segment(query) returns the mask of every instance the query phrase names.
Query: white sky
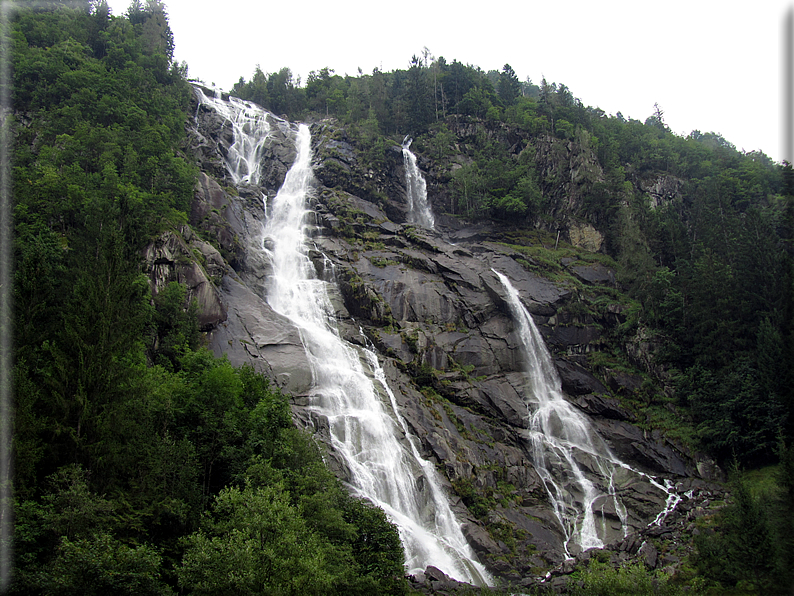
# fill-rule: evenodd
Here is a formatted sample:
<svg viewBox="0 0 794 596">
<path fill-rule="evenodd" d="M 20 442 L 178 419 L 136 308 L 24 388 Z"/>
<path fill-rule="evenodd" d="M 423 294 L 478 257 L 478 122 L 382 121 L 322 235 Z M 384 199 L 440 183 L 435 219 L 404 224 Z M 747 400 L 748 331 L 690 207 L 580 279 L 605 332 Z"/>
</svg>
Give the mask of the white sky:
<svg viewBox="0 0 794 596">
<path fill-rule="evenodd" d="M 508 62 L 522 81 L 529 77 L 537 84 L 544 75 L 549 82 L 565 83 L 584 104 L 644 121 L 659 103 L 669 128 L 683 136 L 694 130 L 719 133 L 741 150 L 761 150 L 778 162 L 783 159 L 782 52 L 783 17 L 793 0 L 685 0 L 668 0 L 661 2 L 570 0 L 564 2 L 521 0 L 470 3 L 429 0 L 380 3 L 369 0 L 303 0 L 295 4 L 245 0 L 165 0 L 176 44 L 175 59 L 188 62 L 190 76 L 228 90 L 242 76 L 249 80 L 258 63 L 266 74 L 286 66 L 304 82 L 309 72 L 327 66 L 340 74 L 371 73 L 375 66 L 385 71 L 408 67 L 411 58 L 426 46 L 433 56 L 498 70 Z M 114 15 L 125 13 L 130 0 L 108 0 Z"/>
</svg>

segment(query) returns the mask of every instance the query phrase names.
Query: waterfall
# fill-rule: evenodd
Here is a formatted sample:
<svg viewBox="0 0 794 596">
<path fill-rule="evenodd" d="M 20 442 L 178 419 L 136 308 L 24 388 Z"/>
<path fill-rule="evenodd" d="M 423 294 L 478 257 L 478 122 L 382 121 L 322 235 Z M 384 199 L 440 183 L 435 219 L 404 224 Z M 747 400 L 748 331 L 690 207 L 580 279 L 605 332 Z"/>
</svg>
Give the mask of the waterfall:
<svg viewBox="0 0 794 596">
<path fill-rule="evenodd" d="M 534 321 L 521 302 L 517 291 L 506 276 L 494 270 L 507 292 L 509 305 L 522 344 L 525 361 L 527 384 L 526 400 L 529 419 L 529 435 L 535 467 L 544 484 L 564 533 L 566 554 L 570 556 L 569 545 L 575 545 L 583 550 L 604 545 L 603 538 L 606 532 L 603 520 L 603 508 L 610 500 L 626 533 L 626 510 L 615 493 L 615 473 L 630 468 L 618 460 L 592 428 L 587 418 L 564 399 L 558 374 Z M 600 507 L 602 524 L 597 523 L 596 516 Z"/>
<path fill-rule="evenodd" d="M 213 98 L 208 98 L 200 88 L 194 87 L 201 102 L 211 106 L 215 111 L 231 123 L 233 130 L 234 140 L 233 144 L 229 146 L 226 158 L 227 169 L 235 185 L 247 184 L 258 185 L 260 180 L 260 164 L 265 144 L 270 135 L 270 125 L 267 119 L 268 112 L 249 102 L 230 96 L 227 103 L 219 97 L 218 91 Z"/>
<path fill-rule="evenodd" d="M 299 330 L 311 370 L 313 383 L 309 396 L 311 409 L 328 420 L 333 449 L 343 458 L 349 471 L 348 483 L 353 492 L 381 507 L 398 528 L 406 556 L 406 571 L 414 574 L 431 564 L 456 579 L 478 585 L 491 585 L 493 581 L 466 541 L 459 522 L 452 511 L 434 464 L 422 458 L 416 443 L 401 415 L 380 363 L 372 350 L 351 345 L 340 337 L 328 291 L 331 282 L 319 279 L 308 256 L 306 225 L 309 212 L 307 202 L 313 180 L 309 128 L 300 124 L 296 136 L 296 158 L 269 209 L 270 214 L 264 230 L 263 247 L 274 268 L 267 284 L 267 301 L 275 311 L 289 318 Z M 206 102 L 233 123 L 235 153 L 230 148 L 227 166 L 235 181 L 254 184 L 259 170 L 258 160 L 269 130 L 268 113 L 253 105 L 231 98 L 229 103 L 205 97 Z"/>
<path fill-rule="evenodd" d="M 431 564 L 458 580 L 479 584 L 491 583 L 485 569 L 476 560 L 444 495 L 434 466 L 421 458 L 405 423 L 399 414 L 396 402 L 377 358 L 371 350 L 353 346 L 342 339 L 338 333 L 327 289 L 329 282 L 317 278 L 307 252 L 305 225 L 307 212 L 306 199 L 312 178 L 309 128 L 301 124 L 297 136 L 297 157 L 271 207 L 271 216 L 265 228 L 265 238 L 269 240 L 273 270 L 267 301 L 276 311 L 286 316 L 298 327 L 311 366 L 313 381 L 310 403 L 313 410 L 328 419 L 333 447 L 344 460 L 350 472 L 349 482 L 356 493 L 383 508 L 398 527 L 406 554 L 406 569 L 415 573 Z"/>
<path fill-rule="evenodd" d="M 407 197 L 409 206 L 408 221 L 430 229 L 434 229 L 434 217 L 429 205 L 427 198 L 426 182 L 417 165 L 417 158 L 410 150 L 412 139 L 407 136 L 403 140 L 402 149 L 405 172 Z"/>
</svg>

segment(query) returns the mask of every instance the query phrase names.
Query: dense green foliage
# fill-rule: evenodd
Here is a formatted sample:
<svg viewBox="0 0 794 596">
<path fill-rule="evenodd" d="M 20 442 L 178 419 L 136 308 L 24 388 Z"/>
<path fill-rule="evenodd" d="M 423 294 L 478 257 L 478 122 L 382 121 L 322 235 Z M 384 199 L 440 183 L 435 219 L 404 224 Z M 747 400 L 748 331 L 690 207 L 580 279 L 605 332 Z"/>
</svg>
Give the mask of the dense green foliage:
<svg viewBox="0 0 794 596">
<path fill-rule="evenodd" d="M 794 566 L 792 568 L 794 508 L 794 448 L 781 447 L 781 461 L 769 482 L 758 482 L 758 475 L 743 474 L 735 467 L 732 473 L 731 483 L 733 502 L 719 511 L 716 516 L 702 524 L 701 533 L 695 537 L 696 554 L 694 564 L 705 592 L 711 594 L 788 594 L 794 587 Z"/>
<path fill-rule="evenodd" d="M 154 233 L 184 220 L 198 172 L 175 149 L 184 134 L 189 88 L 158 40 L 167 39 L 167 26 L 158 36 L 147 36 L 149 19 L 134 25 L 127 18 L 111 18 L 104 3 L 95 9 L 19 10 L 13 14 L 13 48 L 15 127 L 14 161 L 15 285 L 15 353 L 18 408 L 30 415 L 30 426 L 17 425 L 17 440 L 30 441 L 29 449 L 17 449 L 17 491 L 22 495 L 65 462 L 60 459 L 68 453 L 83 465 L 94 459 L 107 462 L 108 433 L 113 433 L 112 420 L 136 390 L 147 356 L 156 357 L 151 337 L 152 310 L 148 281 L 139 274 L 138 253 Z M 162 8 L 153 2 L 150 15 L 153 20 Z"/>
<path fill-rule="evenodd" d="M 293 427 L 287 399 L 249 368 L 235 369 L 203 350 L 190 350 L 178 361 L 180 372 L 170 373 L 159 366 L 138 368 L 139 379 L 113 417 L 113 437 L 105 437 L 105 446 L 85 445 L 84 465 L 63 463 L 38 490 L 17 501 L 15 593 L 111 593 L 120 588 L 137 593 L 170 593 L 177 582 L 188 593 L 272 594 L 401 593 L 403 551 L 396 531 L 383 512 L 349 496 L 325 467 L 316 446 L 307 435 Z M 93 450 L 103 453 L 103 462 L 91 457 Z"/>
<path fill-rule="evenodd" d="M 72 7 L 20 8 L 12 14 L 14 122 L 14 347 L 15 553 L 12 593 L 25 594 L 219 594 L 390 594 L 404 592 L 403 554 L 397 531 L 382 511 L 349 496 L 323 464 L 320 451 L 309 436 L 293 427 L 288 399 L 250 368 L 237 369 L 202 348 L 195 303 L 188 303 L 185 287 L 173 282 L 152 298 L 148 280 L 140 271 L 141 249 L 163 230 L 176 231 L 186 220 L 198 170 L 180 153 L 191 90 L 181 69 L 172 63 L 173 41 L 162 4 L 152 0 L 143 5 L 136 0 L 124 17 L 112 17 L 103 2 Z"/>
<path fill-rule="evenodd" d="M 182 285 L 171 284 L 154 297 L 139 268 L 140 250 L 158 234 L 184 224 L 198 170 L 181 152 L 190 92 L 183 68 L 173 63 L 173 40 L 162 3 L 134 1 L 125 17 L 113 17 L 102 1 L 48 9 L 19 7 L 12 17 L 13 100 L 15 477 L 16 521 L 15 593 L 58 594 L 153 593 L 387 594 L 404 592 L 400 539 L 381 511 L 349 497 L 323 465 L 318 448 L 291 424 L 287 398 L 250 369 L 237 370 L 203 350 L 195 312 Z M 521 83 L 509 64 L 494 72 L 431 56 L 426 49 L 403 70 L 341 77 L 327 67 L 311 74 L 303 87 L 287 69 L 240 80 L 231 92 L 291 118 L 334 116 L 343 122 L 371 168 L 385 163 L 385 148 L 408 132 L 416 138 L 413 147 L 434 161 L 435 178 L 446 183 L 445 208 L 450 214 L 514 222 L 521 251 L 536 265 L 561 254 L 531 240 L 527 230 L 556 233 L 558 218 L 593 224 L 604 236 L 604 250 L 617 267 L 621 289 L 634 305 L 616 340 L 627 342 L 640 334 L 659 339 L 664 348 L 656 354 L 684 424 L 691 425 L 697 444 L 724 463 L 735 457 L 748 466 L 776 460 L 778 439 L 794 440 L 792 268 L 792 170 L 757 152 L 742 153 L 717 134 L 694 131 L 685 138 L 670 133 L 659 106 L 644 123 L 582 105 L 565 85 Z M 698 541 L 697 569 L 708 589 L 764 592 L 791 585 L 794 463 L 791 448 L 780 457 L 780 477 L 774 494 L 759 497 L 737 483 L 734 502 Z M 676 586 L 632 568 L 615 572 L 594 566 L 583 579 L 586 593 L 675 593 Z M 662 179 L 675 189 L 652 202 L 648 189 Z M 643 398 L 665 405 L 659 391 L 648 390 Z"/>
</svg>

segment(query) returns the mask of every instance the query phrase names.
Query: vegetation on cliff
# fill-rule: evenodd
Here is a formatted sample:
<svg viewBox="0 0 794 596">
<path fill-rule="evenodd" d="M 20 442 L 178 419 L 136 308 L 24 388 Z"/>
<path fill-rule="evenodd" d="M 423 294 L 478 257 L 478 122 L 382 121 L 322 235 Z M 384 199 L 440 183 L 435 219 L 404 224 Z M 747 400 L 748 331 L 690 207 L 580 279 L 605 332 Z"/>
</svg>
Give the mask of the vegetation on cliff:
<svg viewBox="0 0 794 596">
<path fill-rule="evenodd" d="M 148 279 L 141 274 L 141 251 L 156 235 L 186 222 L 199 170 L 181 151 L 191 90 L 180 67 L 172 63 L 173 44 L 162 4 L 152 0 L 144 6 L 135 1 L 125 17 L 111 17 L 105 3 L 74 7 L 18 8 L 12 15 L 14 124 L 14 357 L 15 417 L 13 434 L 15 517 L 13 594 L 193 593 L 366 594 L 403 592 L 402 548 L 396 530 L 382 512 L 350 496 L 324 466 L 318 446 L 292 423 L 288 399 L 251 368 L 237 369 L 203 349 L 194 305 L 187 304 L 185 287 L 173 282 L 152 298 Z"/>
<path fill-rule="evenodd" d="M 311 74 L 304 88 L 293 83 L 288 68 L 267 76 L 258 69 L 247 83 L 242 77 L 232 92 L 295 118 L 334 116 L 342 121 L 363 152 L 377 154 L 407 133 L 417 136 L 413 147 L 425 157 L 436 184 L 435 208 L 467 217 L 509 220 L 521 228 L 570 231 L 586 223 L 596 228 L 603 240 L 599 248 L 617 260 L 620 284 L 640 303 L 631 324 L 643 327 L 665 343 L 656 360 L 667 368 L 680 405 L 691 414 L 700 446 L 725 462 L 736 456 L 744 463 L 759 463 L 774 458 L 779 432 L 785 429 L 790 440 L 789 415 L 792 405 L 792 283 L 790 166 L 776 164 L 761 152 L 742 153 L 718 134 L 695 131 L 685 138 L 672 133 L 665 124 L 663 111 L 658 106 L 644 123 L 583 105 L 565 85 L 521 83 L 508 64 L 494 72 L 426 56 L 413 58 L 407 70 L 343 78 L 327 68 Z"/>
<path fill-rule="evenodd" d="M 202 349 L 198 323 L 183 286 L 172 284 L 154 298 L 139 265 L 141 249 L 159 233 L 186 223 L 198 171 L 183 149 L 190 94 L 185 68 L 173 63 L 173 41 L 161 2 L 133 2 L 126 16 L 112 17 L 102 2 L 67 8 L 20 8 L 12 15 L 13 101 L 15 470 L 15 593 L 59 594 L 134 591 L 138 593 L 401 593 L 404 589 L 400 540 L 383 512 L 350 497 L 324 467 L 318 447 L 291 424 L 288 399 L 250 368 L 236 369 Z M 694 132 L 684 139 L 669 132 L 659 107 L 644 123 L 584 106 L 565 85 L 521 83 L 509 66 L 491 72 L 424 54 L 405 70 L 342 78 L 325 67 L 299 86 L 287 69 L 240 80 L 232 92 L 291 118 L 337 118 L 371 169 L 385 163 L 386 150 L 410 132 L 424 161 L 438 210 L 454 216 L 511 223 L 514 229 L 498 239 L 524 256 L 525 267 L 563 276 L 558 263 L 592 250 L 617 270 L 620 288 L 581 292 L 566 306 L 573 316 L 617 304 L 629 307 L 608 351 L 592 357 L 606 367 L 632 366 L 626 346 L 639 336 L 654 339 L 652 387 L 628 398 L 670 409 L 696 448 L 749 467 L 780 461 L 778 478 L 766 492 L 752 492 L 737 479 L 734 503 L 704 526 L 691 567 L 704 590 L 761 593 L 790 585 L 794 476 L 791 445 L 794 440 L 792 269 L 792 171 L 760 153 L 742 153 L 717 134 Z M 645 586 L 636 567 L 616 574 L 595 565 L 582 580 L 586 589 L 613 593 L 626 583 Z M 435 372 L 424 366 L 420 386 L 432 386 Z M 593 239 L 586 247 L 579 231 L 588 228 Z M 561 230 L 562 246 L 551 240 Z"/>
</svg>

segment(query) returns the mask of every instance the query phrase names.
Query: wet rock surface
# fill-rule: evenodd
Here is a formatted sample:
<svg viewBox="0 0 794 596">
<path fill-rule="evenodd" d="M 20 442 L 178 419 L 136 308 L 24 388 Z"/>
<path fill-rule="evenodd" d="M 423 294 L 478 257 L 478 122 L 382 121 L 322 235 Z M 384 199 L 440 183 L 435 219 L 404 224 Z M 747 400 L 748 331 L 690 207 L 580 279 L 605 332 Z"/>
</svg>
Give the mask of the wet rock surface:
<svg viewBox="0 0 794 596">
<path fill-rule="evenodd" d="M 726 497 L 723 487 L 700 479 L 687 478 L 679 481 L 675 488 L 681 499 L 665 517 L 606 546 L 602 549 L 593 549 L 580 553 L 572 560 L 566 561 L 552 570 L 540 583 L 556 593 L 565 594 L 569 585 L 574 581 L 570 575 L 593 560 L 609 564 L 615 568 L 639 562 L 649 570 L 661 570 L 671 577 L 680 571 L 682 562 L 693 553 L 693 535 L 698 532 L 696 522 L 699 518 L 712 515 L 725 503 L 720 500 Z"/>
<path fill-rule="evenodd" d="M 503 288 L 492 269 L 508 276 L 551 348 L 567 399 L 590 417 L 596 429 L 615 454 L 639 472 L 678 479 L 698 476 L 697 463 L 663 436 L 641 430 L 621 399 L 639 390 L 643 379 L 628 372 L 595 370 L 584 355 L 603 346 L 607 329 L 620 323 L 617 312 L 599 319 L 577 319 L 565 310 L 572 291 L 527 269 L 508 246 L 492 241 L 505 231 L 494 223 L 482 224 L 440 217 L 437 231 L 407 225 L 401 152 L 386 150 L 386 167 L 377 173 L 365 167 L 355 146 L 329 121 L 312 124 L 316 184 L 311 200 L 311 257 L 319 277 L 338 281 L 331 299 L 341 335 L 354 345 L 374 347 L 409 430 L 417 439 L 423 456 L 437 464 L 469 542 L 492 574 L 517 586 L 540 585 L 540 576 L 565 560 L 564 536 L 533 462 L 528 432 L 528 388 L 522 369 L 521 347 Z M 221 166 L 228 135 L 216 116 L 198 107 L 190 144 L 204 171 L 197 187 L 190 223 L 203 234 L 192 246 L 206 259 L 209 285 L 223 315 L 208 316 L 205 326 L 210 347 L 217 355 L 226 354 L 234 365 L 249 363 L 292 394 L 295 418 L 322 438 L 328 423 L 309 409 L 305 397 L 311 386 L 311 374 L 298 329 L 267 305 L 267 281 L 271 269 L 262 241 L 267 199 L 274 196 L 294 153 L 288 125 L 280 123 L 265 150 L 266 173 L 262 188 L 231 191 Z M 664 505 L 666 494 L 636 474 L 619 478 L 618 493 L 629 511 L 629 536 L 641 536 Z M 412 579 L 413 588 L 426 593 L 455 593 L 457 582 L 430 568 Z M 615 284 L 612 271 L 600 265 L 572 270 L 585 283 L 599 285 Z M 152 280 L 166 279 L 157 261 L 165 258 L 155 247 L 146 254 Z M 330 452 L 329 466 L 344 479 L 344 464 Z M 617 514 L 602 506 L 600 516 L 619 527 Z M 611 556 L 633 550 L 607 546 Z M 551 591 L 559 573 L 542 585 Z M 653 562 L 649 546 L 640 555 Z M 657 548 L 656 566 L 665 553 Z"/>
</svg>

